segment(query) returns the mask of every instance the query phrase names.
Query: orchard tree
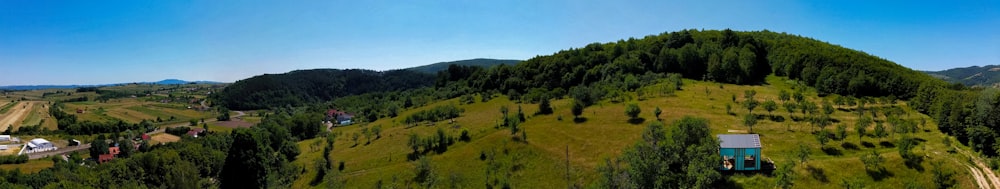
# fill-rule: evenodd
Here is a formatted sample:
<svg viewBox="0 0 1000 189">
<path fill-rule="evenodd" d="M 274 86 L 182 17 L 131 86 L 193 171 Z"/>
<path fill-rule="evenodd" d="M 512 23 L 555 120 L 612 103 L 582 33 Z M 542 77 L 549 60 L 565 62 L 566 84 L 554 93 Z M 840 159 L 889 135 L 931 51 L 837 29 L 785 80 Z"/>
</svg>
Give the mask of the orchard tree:
<svg viewBox="0 0 1000 189">
<path fill-rule="evenodd" d="M 775 110 L 777 110 L 777 104 L 775 101 L 768 99 L 762 105 L 763 108 L 767 111 L 769 115 Z"/>
<path fill-rule="evenodd" d="M 629 116 L 630 119 L 638 119 L 638 117 L 641 112 L 641 110 L 639 106 L 635 103 L 630 103 L 626 106 L 625 111 L 626 115 Z"/>
<path fill-rule="evenodd" d="M 655 111 L 653 112 L 657 120 L 660 120 L 659 116 L 661 115 L 662 111 L 659 107 L 657 107 L 653 110 Z"/>
<path fill-rule="evenodd" d="M 544 96 L 541 100 L 541 101 L 539 104 L 539 114 L 547 115 L 548 114 L 552 114 L 553 112 L 553 110 L 551 106 L 549 98 L 545 97 Z"/>
<path fill-rule="evenodd" d="M 754 90 L 747 90 L 744 95 L 745 99 L 743 103 L 744 107 L 748 109 L 748 113 L 752 115 L 752 111 L 758 106 L 759 106 L 759 102 L 754 99 L 755 94 L 756 96 L 756 91 Z"/>
<path fill-rule="evenodd" d="M 749 115 L 745 115 L 743 120 L 743 124 L 749 128 L 751 134 L 752 132 L 753 134 L 753 126 L 757 124 L 758 120 L 757 120 L 756 116 L 755 116 L 751 114 L 747 114 Z"/>
<path fill-rule="evenodd" d="M 576 100 L 574 100 L 572 108 L 572 113 L 574 116 L 574 118 L 579 119 L 583 112 L 585 107 L 582 101 Z"/>
<path fill-rule="evenodd" d="M 790 96 L 789 92 L 785 90 L 781 90 L 779 93 L 779 100 L 783 103 L 789 100 L 790 100 Z"/>
</svg>

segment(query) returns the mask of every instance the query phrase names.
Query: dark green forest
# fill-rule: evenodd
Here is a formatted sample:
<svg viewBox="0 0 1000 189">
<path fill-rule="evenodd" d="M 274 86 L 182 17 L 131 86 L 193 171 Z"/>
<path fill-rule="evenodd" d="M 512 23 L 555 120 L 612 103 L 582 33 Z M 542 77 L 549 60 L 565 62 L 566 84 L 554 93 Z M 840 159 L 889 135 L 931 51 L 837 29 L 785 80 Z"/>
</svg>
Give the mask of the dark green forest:
<svg viewBox="0 0 1000 189">
<path fill-rule="evenodd" d="M 375 92 L 395 91 L 432 86 L 434 79 L 433 75 L 406 70 L 397 70 L 381 72 L 368 70 L 359 70 L 316 69 L 312 70 L 298 70 L 283 74 L 267 74 L 253 77 L 235 82 L 218 93 L 212 95 L 214 104 L 237 110 L 262 109 L 289 106 L 300 106 L 306 103 L 327 101 L 340 97 Z"/>
</svg>

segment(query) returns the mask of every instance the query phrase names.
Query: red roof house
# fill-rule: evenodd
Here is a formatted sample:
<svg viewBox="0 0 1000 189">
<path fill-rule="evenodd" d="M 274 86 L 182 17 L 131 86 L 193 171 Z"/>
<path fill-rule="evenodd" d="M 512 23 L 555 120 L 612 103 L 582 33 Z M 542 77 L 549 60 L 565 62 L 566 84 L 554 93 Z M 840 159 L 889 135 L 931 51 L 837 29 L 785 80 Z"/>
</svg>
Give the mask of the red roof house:
<svg viewBox="0 0 1000 189">
<path fill-rule="evenodd" d="M 196 138 L 198 137 L 198 134 L 204 132 L 205 129 L 201 128 L 193 128 L 187 132 L 187 135 L 189 135 Z"/>
<path fill-rule="evenodd" d="M 114 159 L 114 155 L 110 154 L 101 154 L 100 156 L 99 154 L 98 162 L 100 163 L 104 163 L 109 162 Z"/>
</svg>

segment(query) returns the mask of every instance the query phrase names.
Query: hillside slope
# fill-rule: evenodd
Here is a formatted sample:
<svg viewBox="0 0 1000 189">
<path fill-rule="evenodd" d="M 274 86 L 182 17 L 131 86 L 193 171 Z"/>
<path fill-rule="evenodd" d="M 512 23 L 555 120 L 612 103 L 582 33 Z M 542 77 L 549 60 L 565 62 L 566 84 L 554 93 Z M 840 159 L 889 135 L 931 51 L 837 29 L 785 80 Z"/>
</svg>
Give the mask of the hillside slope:
<svg viewBox="0 0 1000 189">
<path fill-rule="evenodd" d="M 446 70 L 451 65 L 471 66 L 475 66 L 484 68 L 488 68 L 499 65 L 503 64 L 508 65 L 514 65 L 522 61 L 520 60 L 514 60 L 494 59 L 476 58 L 478 59 L 461 60 L 457 61 L 445 62 L 436 63 L 427 65 L 410 68 L 406 68 L 409 70 L 425 73 L 434 74 L 440 71 Z"/>
<path fill-rule="evenodd" d="M 642 138 L 642 133 L 647 124 L 658 121 L 651 111 L 659 106 L 664 112 L 659 118 L 668 123 L 687 115 L 709 119 L 712 134 L 747 131 L 741 120 L 747 109 L 736 108 L 730 113 L 725 107 L 736 104 L 729 98 L 754 89 L 758 99 L 778 99 L 780 91 L 802 90 L 806 101 L 819 104 L 835 97 L 818 98 L 816 91 L 779 77 L 769 77 L 766 85 L 755 86 L 724 84 L 685 80 L 684 89 L 675 93 L 650 96 L 637 102 L 642 110 L 640 123 L 630 122 L 624 112 L 625 104 L 605 100 L 584 110 L 583 121 L 574 122 L 571 112 L 571 98 L 551 102 L 556 112 L 551 115 L 533 115 L 538 109 L 538 104 L 518 104 L 502 96 L 485 102 L 461 104 L 458 99 L 447 100 L 404 111 L 399 117 L 380 119 L 371 123 L 334 128 L 333 132 L 339 134 L 330 158 L 335 162 L 342 162 L 345 169 L 321 183 L 308 184 L 316 174 L 316 169 L 308 169 L 292 187 L 298 188 L 331 186 L 329 182 L 336 182 L 352 188 L 367 188 L 379 186 L 415 187 L 414 178 L 417 161 L 407 160 L 412 152 L 408 145 L 408 136 L 434 137 L 436 130 L 442 130 L 446 136 L 458 137 L 463 130 L 470 132 L 471 140 L 450 145 L 446 151 L 425 153 L 430 158 L 437 187 L 479 188 L 486 184 L 496 187 L 508 185 L 514 188 L 562 188 L 568 186 L 591 186 L 601 179 L 600 169 L 608 158 L 616 158 Z M 882 138 L 872 135 L 876 127 L 869 125 L 863 138 L 854 131 L 858 106 L 838 105 L 831 118 L 850 128 L 844 138 L 834 138 L 822 145 L 813 133 L 819 129 L 802 118 L 810 115 L 796 111 L 788 112 L 783 108 L 773 112 L 753 111 L 761 116 L 772 115 L 779 118 L 762 120 L 752 129 L 761 135 L 764 158 L 771 158 L 780 165 L 794 164 L 794 188 L 839 188 L 841 182 L 859 182 L 871 188 L 893 188 L 906 185 L 933 186 L 931 170 L 939 169 L 956 174 L 954 178 L 970 178 L 964 168 L 967 163 L 953 160 L 968 157 L 946 152 L 949 147 L 942 142 L 943 136 L 932 122 L 922 126 L 921 130 L 910 133 L 897 133 Z M 447 104 L 457 105 L 466 111 L 456 119 L 410 125 L 402 123 L 405 116 Z M 724 176 L 739 188 L 772 188 L 778 177 L 762 174 Z M 496 127 L 502 116 L 497 108 L 507 106 L 512 113 L 521 110 L 529 116 L 520 126 L 524 133 L 513 135 L 508 128 Z M 923 157 L 917 164 L 907 164 L 897 151 L 898 139 L 906 136 L 920 141 L 912 152 Z M 914 111 L 902 103 L 868 104 L 870 111 L 890 111 L 896 107 L 905 112 L 896 118 L 911 121 L 929 118 Z M 860 157 L 875 151 L 883 158 L 882 171 L 867 171 Z M 294 163 L 307 168 L 321 156 L 319 151 L 304 151 Z M 810 149 L 808 163 L 799 163 L 799 144 Z M 970 179 L 957 179 L 955 187 L 972 189 L 976 184 Z M 380 139 L 364 133 L 376 126 L 382 128 Z M 666 84 L 660 83 L 642 89 L 660 89 Z M 300 142 L 300 146 L 308 146 L 319 139 Z M 876 120 L 895 119 L 877 114 Z M 943 163 L 943 167 L 935 167 L 932 163 Z M 832 125 L 825 130 L 834 130 Z"/>
<path fill-rule="evenodd" d="M 954 82 L 961 83 L 967 86 L 983 86 L 988 87 L 992 86 L 996 87 L 1000 81 L 1000 65 L 988 65 L 986 66 L 975 66 L 960 68 L 955 68 L 939 71 L 924 71 L 926 73 L 949 82 Z"/>
<path fill-rule="evenodd" d="M 213 95 L 214 103 L 232 109 L 262 109 L 289 105 L 294 106 L 299 106 L 309 102 L 329 101 L 333 98 L 364 93 L 403 90 L 431 86 L 434 81 L 434 75 L 405 70 L 395 70 L 382 72 L 367 70 L 352 69 L 348 70 L 328 69 L 314 69 L 312 70 L 299 70 L 281 74 L 265 74 L 238 81 L 225 88 L 220 92 Z"/>
</svg>

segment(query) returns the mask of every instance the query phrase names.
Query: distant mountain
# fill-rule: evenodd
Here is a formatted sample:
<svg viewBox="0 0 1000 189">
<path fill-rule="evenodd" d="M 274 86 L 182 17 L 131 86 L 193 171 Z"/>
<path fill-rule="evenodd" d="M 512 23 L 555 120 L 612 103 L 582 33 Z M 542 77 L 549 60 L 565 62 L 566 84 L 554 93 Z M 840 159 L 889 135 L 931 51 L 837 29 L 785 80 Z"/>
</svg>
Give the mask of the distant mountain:
<svg viewBox="0 0 1000 189">
<path fill-rule="evenodd" d="M 477 66 L 487 68 L 498 65 L 503 64 L 510 65 L 514 65 L 522 61 L 520 60 L 512 60 L 494 59 L 476 58 L 478 59 L 461 60 L 457 61 L 445 62 L 436 63 L 427 65 L 410 68 L 406 68 L 409 70 L 425 73 L 430 73 L 432 74 L 447 69 L 449 65 L 455 64 L 456 65 L 473 66 Z"/>
<path fill-rule="evenodd" d="M 0 90 L 31 90 L 54 89 L 70 89 L 84 87 L 97 87 L 112 86 L 130 84 L 134 83 L 143 84 L 156 84 L 163 85 L 186 84 L 190 83 L 203 84 L 222 84 L 222 82 L 206 81 L 187 81 L 175 79 L 166 79 L 161 81 L 153 82 L 138 82 L 126 83 L 108 84 L 86 85 L 20 85 L 4 86 L 0 86 Z"/>
<path fill-rule="evenodd" d="M 985 66 L 976 66 L 960 68 L 956 68 L 940 71 L 923 71 L 932 76 L 951 82 L 956 82 L 961 83 L 967 86 L 993 86 L 995 87 L 1000 86 L 1000 65 L 989 65 Z"/>
</svg>

